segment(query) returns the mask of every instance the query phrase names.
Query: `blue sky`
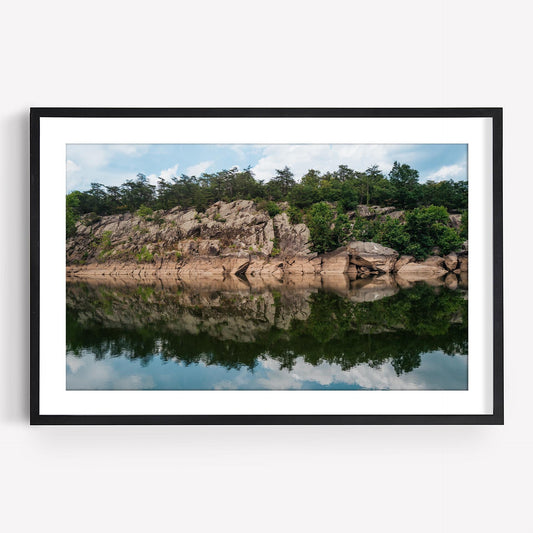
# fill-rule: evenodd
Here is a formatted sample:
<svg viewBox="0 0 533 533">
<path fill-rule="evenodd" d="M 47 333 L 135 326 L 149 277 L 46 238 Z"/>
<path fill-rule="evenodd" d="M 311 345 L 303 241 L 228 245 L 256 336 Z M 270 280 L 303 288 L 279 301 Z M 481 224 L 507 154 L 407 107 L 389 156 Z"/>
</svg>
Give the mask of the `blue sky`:
<svg viewBox="0 0 533 533">
<path fill-rule="evenodd" d="M 199 176 L 202 172 L 213 172 L 234 167 L 244 168 L 251 166 L 257 178 L 267 181 L 274 175 L 276 169 L 289 166 L 298 180 L 310 168 L 322 171 L 334 170 L 342 163 L 360 172 L 375 164 L 385 172 L 389 172 L 395 160 L 407 164 L 420 171 L 420 181 L 462 180 L 467 179 L 467 144 L 422 144 L 416 145 L 394 144 L 353 144 L 347 145 L 307 144 L 240 145 L 206 144 L 155 144 L 149 145 L 131 144 L 127 145 L 113 144 L 69 144 L 67 148 L 67 191 L 88 189 L 93 181 L 107 185 L 119 185 L 128 179 L 134 179 L 139 172 L 147 175 L 152 183 L 156 184 L 159 176 L 168 179 L 183 174 Z"/>
<path fill-rule="evenodd" d="M 227 369 L 221 366 L 198 363 L 186 365 L 178 360 L 163 361 L 158 353 L 145 364 L 139 359 L 129 359 L 122 354 L 119 358 L 108 353 L 104 359 L 96 359 L 89 349 L 80 357 L 67 352 L 67 389 L 109 389 L 200 390 L 247 389 L 251 390 L 338 389 L 393 389 L 397 390 L 414 389 L 429 390 L 441 389 L 467 390 L 467 356 L 450 356 L 438 351 L 421 354 L 421 365 L 410 372 L 398 375 L 389 361 L 375 368 L 367 364 L 360 364 L 345 370 L 338 364 L 325 362 L 317 365 L 306 363 L 302 357 L 296 357 L 292 370 L 281 367 L 280 362 L 265 354 L 257 363 L 253 373 L 246 367 Z"/>
</svg>

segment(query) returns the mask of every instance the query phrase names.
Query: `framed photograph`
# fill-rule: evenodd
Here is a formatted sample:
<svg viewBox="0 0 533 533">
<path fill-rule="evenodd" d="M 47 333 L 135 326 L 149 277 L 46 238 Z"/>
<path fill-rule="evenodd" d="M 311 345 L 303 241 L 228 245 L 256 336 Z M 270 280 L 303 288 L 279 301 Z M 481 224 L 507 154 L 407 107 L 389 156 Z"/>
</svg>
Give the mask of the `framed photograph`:
<svg viewBox="0 0 533 533">
<path fill-rule="evenodd" d="M 502 108 L 413 108 L 409 109 L 261 108 L 33 108 L 31 116 L 31 424 L 503 424 L 502 139 Z"/>
</svg>

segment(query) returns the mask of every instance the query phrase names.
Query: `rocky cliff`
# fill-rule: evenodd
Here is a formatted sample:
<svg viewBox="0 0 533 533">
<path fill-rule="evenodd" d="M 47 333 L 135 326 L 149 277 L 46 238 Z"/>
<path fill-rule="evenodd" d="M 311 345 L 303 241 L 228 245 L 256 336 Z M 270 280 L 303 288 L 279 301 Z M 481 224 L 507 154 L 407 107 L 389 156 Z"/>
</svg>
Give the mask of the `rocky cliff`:
<svg viewBox="0 0 533 533">
<path fill-rule="evenodd" d="M 310 251 L 310 232 L 305 224 L 291 224 L 285 211 L 271 218 L 265 211 L 258 209 L 254 201 L 241 200 L 230 203 L 217 202 L 203 213 L 190 209 L 175 208 L 168 211 L 159 211 L 143 217 L 131 213 L 82 219 L 77 225 L 75 235 L 67 240 L 66 253 L 68 278 L 89 278 L 104 275 L 118 276 L 127 275 L 139 278 L 168 276 L 182 278 L 210 276 L 245 275 L 249 277 L 347 274 L 353 279 L 394 272 L 399 279 L 404 279 L 406 283 L 420 279 L 437 278 L 452 272 L 458 275 L 467 271 L 467 251 L 443 257 L 433 256 L 421 263 L 408 256 L 400 257 L 396 251 L 375 243 L 355 241 L 332 252 L 319 255 Z M 369 208 L 362 206 L 359 215 L 368 217 L 390 215 L 401 218 L 402 213 L 391 208 Z"/>
</svg>

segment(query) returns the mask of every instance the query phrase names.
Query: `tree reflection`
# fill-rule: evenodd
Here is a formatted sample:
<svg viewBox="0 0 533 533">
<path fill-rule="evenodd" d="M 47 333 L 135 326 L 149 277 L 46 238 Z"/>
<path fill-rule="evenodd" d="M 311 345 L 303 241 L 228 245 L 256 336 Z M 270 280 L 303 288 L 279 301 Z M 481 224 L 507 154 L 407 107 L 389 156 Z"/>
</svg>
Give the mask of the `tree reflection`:
<svg viewBox="0 0 533 533">
<path fill-rule="evenodd" d="M 200 363 L 234 369 L 245 367 L 252 371 L 261 360 L 269 356 L 279 362 L 281 368 L 291 370 L 299 357 L 311 365 L 338 364 L 344 371 L 364 363 L 374 367 L 390 361 L 397 374 L 407 373 L 420 366 L 421 354 L 438 350 L 450 355 L 467 353 L 467 300 L 462 292 L 420 284 L 377 301 L 356 303 L 350 300 L 350 294 L 342 295 L 324 291 L 255 290 L 232 292 L 211 291 L 206 293 L 154 287 L 148 289 L 107 287 L 102 285 L 68 284 L 67 289 L 67 352 L 80 356 L 88 352 L 98 359 L 120 356 L 141 361 L 146 366 L 154 356 L 188 365 Z"/>
</svg>

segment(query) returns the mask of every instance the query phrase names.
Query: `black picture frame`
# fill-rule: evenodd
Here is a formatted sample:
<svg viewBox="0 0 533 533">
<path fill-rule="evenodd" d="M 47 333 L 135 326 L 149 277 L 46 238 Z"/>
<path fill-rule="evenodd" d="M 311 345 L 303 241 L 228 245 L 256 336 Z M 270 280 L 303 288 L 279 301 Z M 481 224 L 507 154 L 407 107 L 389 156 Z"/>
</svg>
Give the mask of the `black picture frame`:
<svg viewBox="0 0 533 533">
<path fill-rule="evenodd" d="M 503 109 L 498 107 L 490 108 L 50 108 L 43 107 L 30 109 L 30 357 L 30 424 L 35 425 L 174 425 L 253 425 L 353 425 L 422 424 L 491 425 L 504 423 L 503 297 L 503 213 L 502 190 L 503 164 Z M 39 321 L 41 304 L 39 300 L 40 274 L 40 119 L 46 117 L 137 118 L 192 117 L 298 117 L 415 118 L 483 117 L 492 119 L 492 158 L 493 272 L 493 410 L 492 414 L 464 414 L 434 415 L 403 414 L 399 415 L 334 414 L 326 415 L 146 415 L 41 415 L 39 402 L 40 386 L 40 340 Z"/>
</svg>

